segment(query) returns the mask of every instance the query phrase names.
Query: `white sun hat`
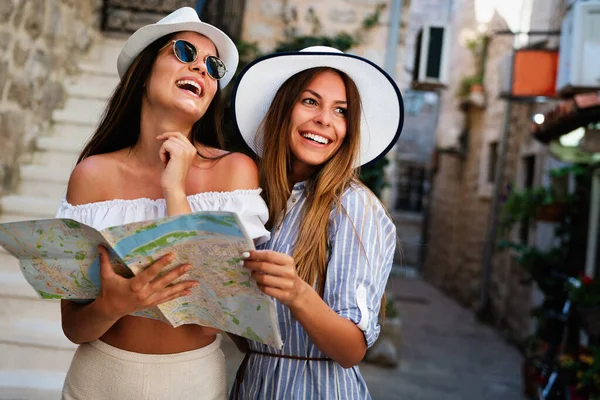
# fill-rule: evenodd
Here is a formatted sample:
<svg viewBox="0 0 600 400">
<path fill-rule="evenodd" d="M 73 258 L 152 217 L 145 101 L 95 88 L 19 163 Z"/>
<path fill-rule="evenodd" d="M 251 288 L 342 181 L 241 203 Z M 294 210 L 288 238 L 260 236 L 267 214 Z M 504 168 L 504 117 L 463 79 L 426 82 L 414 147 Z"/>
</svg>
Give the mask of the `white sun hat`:
<svg viewBox="0 0 600 400">
<path fill-rule="evenodd" d="M 228 70 L 225 76 L 219 80 L 220 87 L 223 88 L 230 82 L 236 71 L 239 59 L 239 55 L 236 47 L 232 40 L 223 32 L 217 28 L 200 20 L 195 10 L 190 7 L 182 7 L 163 18 L 154 24 L 147 25 L 139 29 L 131 35 L 125 44 L 118 57 L 117 64 L 118 75 L 122 77 L 138 55 L 149 45 L 156 40 L 162 37 L 173 33 L 187 31 L 196 32 L 209 38 L 214 44 L 218 52 L 218 56 L 225 64 Z"/>
<path fill-rule="evenodd" d="M 323 46 L 312 46 L 297 52 L 276 53 L 255 60 L 243 70 L 234 87 L 232 98 L 232 107 L 237 127 L 248 146 L 261 158 L 263 150 L 263 138 L 262 123 L 277 91 L 290 77 L 304 70 L 319 67 L 329 67 L 345 73 L 354 81 L 360 94 L 362 106 L 360 148 L 358 158 L 355 163 L 356 168 L 385 155 L 393 146 L 399 137 L 402 129 L 404 117 L 403 101 L 399 90 L 391 77 L 377 65 L 366 59 L 358 56 L 344 53 L 335 48 Z"/>
</svg>

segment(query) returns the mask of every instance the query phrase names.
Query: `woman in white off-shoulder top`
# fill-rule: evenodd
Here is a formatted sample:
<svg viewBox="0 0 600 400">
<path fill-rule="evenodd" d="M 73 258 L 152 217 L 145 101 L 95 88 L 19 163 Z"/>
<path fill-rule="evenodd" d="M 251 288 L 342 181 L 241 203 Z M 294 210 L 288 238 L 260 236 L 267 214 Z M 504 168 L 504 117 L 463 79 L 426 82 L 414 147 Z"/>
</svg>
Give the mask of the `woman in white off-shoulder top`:
<svg viewBox="0 0 600 400">
<path fill-rule="evenodd" d="M 237 50 L 229 38 L 215 27 L 201 22 L 192 8 L 182 8 L 157 23 L 141 28 L 128 39 L 118 59 L 120 81 L 111 98 L 99 127 L 82 152 L 70 178 L 67 195 L 58 212 L 58 217 L 69 217 L 99 229 L 116 225 L 202 210 L 235 211 L 257 244 L 267 240 L 270 234 L 263 228 L 269 214 L 258 188 L 257 168 L 252 160 L 245 155 L 220 151 L 221 89 L 232 77 L 238 62 Z M 106 249 L 98 247 L 101 264 L 101 294 L 93 302 L 85 305 L 65 300 L 61 303 L 63 332 L 72 342 L 79 344 L 66 379 L 63 391 L 63 399 L 226 399 L 225 363 L 217 330 L 196 325 L 186 325 L 176 328 L 155 320 L 131 316 L 130 314 L 187 294 L 196 282 L 171 283 L 190 269 L 190 265 L 182 265 L 161 276 L 159 272 L 173 260 L 171 255 L 164 256 L 143 272 L 128 280 L 113 272 Z"/>
</svg>

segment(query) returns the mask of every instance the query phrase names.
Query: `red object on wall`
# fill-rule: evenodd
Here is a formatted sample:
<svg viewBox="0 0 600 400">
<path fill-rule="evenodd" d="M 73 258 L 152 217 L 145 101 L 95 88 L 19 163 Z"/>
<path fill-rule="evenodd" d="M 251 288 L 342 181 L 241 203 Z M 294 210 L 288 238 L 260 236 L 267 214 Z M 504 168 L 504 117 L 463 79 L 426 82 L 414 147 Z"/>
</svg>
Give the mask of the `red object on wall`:
<svg viewBox="0 0 600 400">
<path fill-rule="evenodd" d="M 558 67 L 558 50 L 551 50 L 523 49 L 521 50 L 516 50 L 514 56 L 514 63 L 512 91 L 511 95 L 518 97 L 533 97 L 537 96 L 556 97 L 556 83 Z"/>
</svg>

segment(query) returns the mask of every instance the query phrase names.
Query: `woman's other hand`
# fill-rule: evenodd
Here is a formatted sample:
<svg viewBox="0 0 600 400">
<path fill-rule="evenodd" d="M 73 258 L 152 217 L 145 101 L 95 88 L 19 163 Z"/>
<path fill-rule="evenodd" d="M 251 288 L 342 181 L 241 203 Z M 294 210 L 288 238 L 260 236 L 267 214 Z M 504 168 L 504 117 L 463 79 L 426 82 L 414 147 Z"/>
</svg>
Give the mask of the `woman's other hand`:
<svg viewBox="0 0 600 400">
<path fill-rule="evenodd" d="M 166 132 L 156 138 L 163 141 L 159 155 L 162 161 L 166 166 L 161 178 L 161 184 L 165 197 L 169 194 L 181 194 L 185 195 L 185 189 L 187 176 L 194 159 L 197 154 L 197 150 L 187 137 L 179 132 Z"/>
<path fill-rule="evenodd" d="M 308 285 L 297 274 L 295 263 L 293 258 L 285 254 L 268 250 L 253 250 L 244 262 L 244 266 L 252 271 L 251 276 L 257 283 L 260 290 L 290 308 L 299 300 L 306 291 Z"/>
<path fill-rule="evenodd" d="M 95 300 L 105 319 L 117 319 L 132 313 L 153 307 L 159 304 L 190 294 L 190 289 L 198 285 L 197 282 L 191 281 L 179 282 L 173 285 L 173 281 L 182 276 L 192 268 L 189 264 L 179 266 L 161 276 L 160 272 L 171 263 L 175 257 L 171 254 L 163 256 L 135 277 L 128 279 L 121 276 L 114 272 L 107 250 L 102 246 L 98 246 L 100 261 L 100 268 L 101 290 L 99 297 Z"/>
</svg>

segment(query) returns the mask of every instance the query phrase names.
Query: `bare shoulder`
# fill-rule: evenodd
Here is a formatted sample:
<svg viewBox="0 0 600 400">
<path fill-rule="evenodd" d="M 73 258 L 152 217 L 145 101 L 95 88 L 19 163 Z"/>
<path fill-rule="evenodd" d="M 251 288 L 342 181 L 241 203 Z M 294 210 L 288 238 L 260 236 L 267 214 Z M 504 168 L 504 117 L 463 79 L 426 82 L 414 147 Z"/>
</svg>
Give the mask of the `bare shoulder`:
<svg viewBox="0 0 600 400">
<path fill-rule="evenodd" d="M 224 191 L 228 191 L 240 189 L 255 189 L 259 187 L 258 176 L 258 170 L 256 164 L 253 159 L 246 155 L 241 153 L 232 152 L 222 157 L 215 166 L 215 174 L 218 180 L 223 183 L 225 187 L 220 188 Z"/>
<path fill-rule="evenodd" d="M 90 203 L 100 201 L 107 200 L 108 194 L 107 188 L 110 181 L 110 177 L 114 176 L 115 168 L 113 154 L 101 154 L 88 157 L 76 165 L 72 172 L 69 180 L 66 199 L 70 204 L 75 205 Z"/>
</svg>

